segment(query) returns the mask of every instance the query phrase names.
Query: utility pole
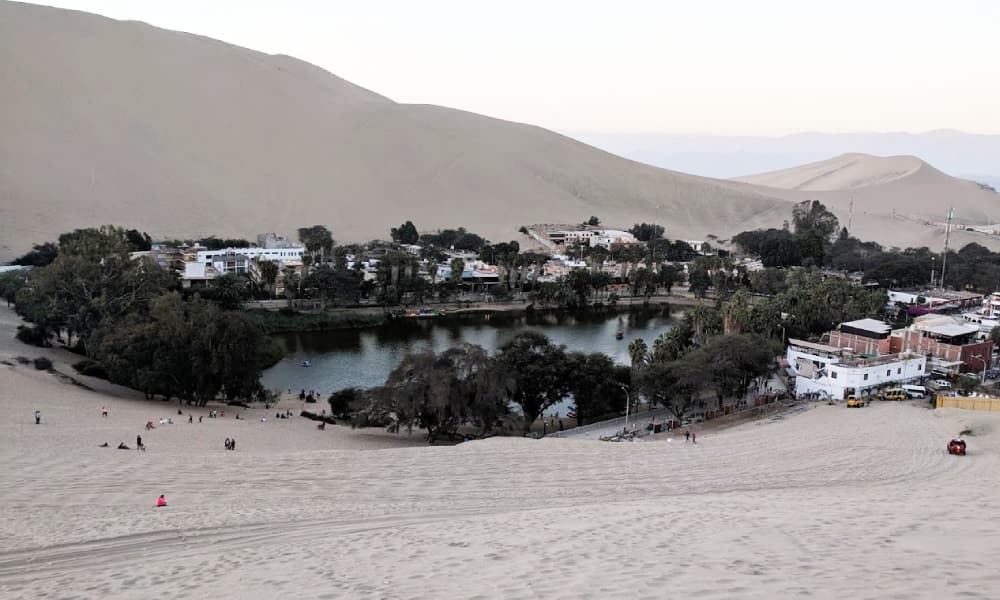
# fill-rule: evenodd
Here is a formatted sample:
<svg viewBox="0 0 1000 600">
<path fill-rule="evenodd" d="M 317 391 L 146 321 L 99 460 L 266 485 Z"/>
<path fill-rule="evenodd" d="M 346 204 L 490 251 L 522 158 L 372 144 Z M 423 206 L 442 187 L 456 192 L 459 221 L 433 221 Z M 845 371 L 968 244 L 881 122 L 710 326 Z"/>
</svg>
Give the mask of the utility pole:
<svg viewBox="0 0 1000 600">
<path fill-rule="evenodd" d="M 853 217 L 853 196 L 850 201 L 849 208 L 849 217 L 847 229 L 849 235 L 851 234 L 851 230 Z"/>
<path fill-rule="evenodd" d="M 945 289 L 945 277 L 947 256 L 950 237 L 950 233 L 952 221 L 954 214 L 954 209 L 950 207 L 947 219 L 946 230 L 946 234 L 942 259 L 942 267 L 940 281 L 940 288 Z"/>
</svg>

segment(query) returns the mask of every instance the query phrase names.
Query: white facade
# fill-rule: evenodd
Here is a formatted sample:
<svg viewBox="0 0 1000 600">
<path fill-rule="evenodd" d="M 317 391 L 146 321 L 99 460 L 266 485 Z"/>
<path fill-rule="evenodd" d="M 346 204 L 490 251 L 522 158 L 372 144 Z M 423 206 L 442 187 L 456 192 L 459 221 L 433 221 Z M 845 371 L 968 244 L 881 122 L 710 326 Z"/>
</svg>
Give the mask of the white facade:
<svg viewBox="0 0 1000 600">
<path fill-rule="evenodd" d="M 817 394 L 824 398 L 843 399 L 852 394 L 859 397 L 869 395 L 879 388 L 917 381 L 926 376 L 926 357 L 920 354 L 906 353 L 886 355 L 872 359 L 850 358 L 846 350 L 791 339 L 785 354 L 789 367 L 795 374 L 795 394 L 800 397 L 806 394 Z"/>
<path fill-rule="evenodd" d="M 617 230 L 600 230 L 592 233 L 596 234 L 589 238 L 589 245 L 592 247 L 600 246 L 610 250 L 613 245 L 623 245 L 640 243 L 632 234 L 628 232 Z"/>
<path fill-rule="evenodd" d="M 282 262 L 301 261 L 305 250 L 302 246 L 285 248 L 262 248 L 258 247 L 246 248 L 231 248 L 216 250 L 205 250 L 197 252 L 196 259 L 198 263 L 208 263 L 219 257 L 235 254 L 244 256 L 251 260 L 258 259 Z"/>
</svg>

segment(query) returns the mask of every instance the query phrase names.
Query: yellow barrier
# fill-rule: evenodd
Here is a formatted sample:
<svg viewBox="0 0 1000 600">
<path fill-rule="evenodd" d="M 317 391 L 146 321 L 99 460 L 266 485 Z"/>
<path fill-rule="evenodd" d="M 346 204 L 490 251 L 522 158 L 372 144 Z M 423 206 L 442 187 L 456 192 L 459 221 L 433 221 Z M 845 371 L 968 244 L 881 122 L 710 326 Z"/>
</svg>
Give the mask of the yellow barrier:
<svg viewBox="0 0 1000 600">
<path fill-rule="evenodd" d="M 970 397 L 943 395 L 938 394 L 936 398 L 936 408 L 956 408 L 968 410 L 983 411 L 996 411 L 1000 412 L 1000 398 L 990 397 Z"/>
</svg>

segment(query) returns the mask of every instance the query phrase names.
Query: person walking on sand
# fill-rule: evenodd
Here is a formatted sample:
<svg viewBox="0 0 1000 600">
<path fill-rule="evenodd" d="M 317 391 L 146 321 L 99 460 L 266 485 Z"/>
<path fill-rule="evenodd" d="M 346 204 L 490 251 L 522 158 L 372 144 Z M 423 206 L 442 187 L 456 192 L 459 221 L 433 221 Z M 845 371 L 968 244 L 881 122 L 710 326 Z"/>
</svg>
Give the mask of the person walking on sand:
<svg viewBox="0 0 1000 600">
<path fill-rule="evenodd" d="M 691 441 L 691 432 L 689 431 L 685 431 L 685 439 L 686 443 Z"/>
<path fill-rule="evenodd" d="M 236 442 L 235 438 L 232 438 L 230 441 L 230 449 L 231 451 L 235 451 L 236 446 Z"/>
<path fill-rule="evenodd" d="M 145 447 L 143 444 L 142 439 L 140 434 L 137 434 L 136 442 L 137 448 L 137 450 L 145 451 Z"/>
<path fill-rule="evenodd" d="M 40 410 L 35 409 L 37 410 L 34 411 L 35 424 L 40 424 L 41 419 L 41 415 Z"/>
<path fill-rule="evenodd" d="M 101 409 L 102 417 L 106 418 L 108 415 L 108 410 L 106 406 L 102 406 Z"/>
<path fill-rule="evenodd" d="M 696 433 L 691 432 L 691 442 L 696 444 Z"/>
</svg>

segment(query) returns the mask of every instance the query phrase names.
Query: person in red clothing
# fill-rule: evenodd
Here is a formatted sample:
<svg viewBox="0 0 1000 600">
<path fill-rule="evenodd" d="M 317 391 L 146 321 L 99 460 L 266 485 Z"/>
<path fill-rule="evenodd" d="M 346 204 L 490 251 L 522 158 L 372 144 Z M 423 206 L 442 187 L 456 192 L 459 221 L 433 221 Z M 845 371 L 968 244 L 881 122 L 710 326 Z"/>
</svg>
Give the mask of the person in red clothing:
<svg viewBox="0 0 1000 600">
<path fill-rule="evenodd" d="M 155 507 L 163 507 L 167 506 L 167 503 L 163 494 L 161 494 L 156 501 Z"/>
</svg>

